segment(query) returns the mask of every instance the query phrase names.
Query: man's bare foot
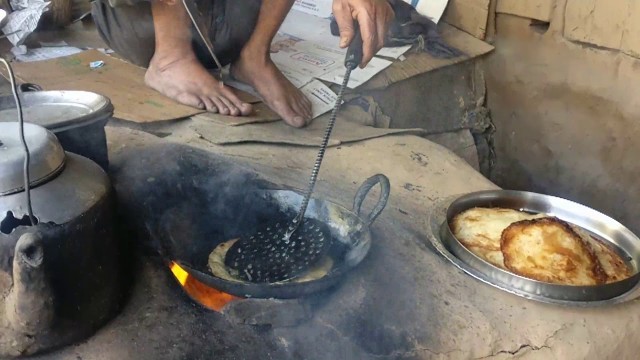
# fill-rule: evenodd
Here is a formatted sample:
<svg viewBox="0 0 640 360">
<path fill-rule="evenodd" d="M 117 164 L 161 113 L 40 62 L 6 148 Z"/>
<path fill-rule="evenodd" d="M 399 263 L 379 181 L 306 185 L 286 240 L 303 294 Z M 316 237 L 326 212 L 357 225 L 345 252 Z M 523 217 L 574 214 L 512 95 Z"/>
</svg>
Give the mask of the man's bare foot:
<svg viewBox="0 0 640 360">
<path fill-rule="evenodd" d="M 277 68 L 267 54 L 256 55 L 248 53 L 245 49 L 237 61 L 232 65 L 231 70 L 232 75 L 237 79 L 252 86 L 261 95 L 268 106 L 282 117 L 285 122 L 290 125 L 296 127 L 304 127 L 312 117 L 312 107 L 311 103 L 302 92 L 293 85 Z"/>
<path fill-rule="evenodd" d="M 233 116 L 248 115 L 253 111 L 250 104 L 242 102 L 229 88 L 221 85 L 201 64 L 193 54 L 185 56 L 184 53 L 173 56 L 156 53 L 152 59 L 145 75 L 145 82 L 148 86 L 173 99 L 183 104 L 212 112 Z"/>
</svg>

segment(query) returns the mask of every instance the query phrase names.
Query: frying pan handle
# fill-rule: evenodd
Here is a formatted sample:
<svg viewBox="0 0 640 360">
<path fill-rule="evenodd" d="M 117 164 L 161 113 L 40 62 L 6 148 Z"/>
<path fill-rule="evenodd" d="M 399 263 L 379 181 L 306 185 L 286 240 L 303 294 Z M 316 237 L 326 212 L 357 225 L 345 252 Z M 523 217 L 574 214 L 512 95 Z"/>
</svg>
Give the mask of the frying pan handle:
<svg viewBox="0 0 640 360">
<path fill-rule="evenodd" d="M 360 216 L 361 208 L 364 201 L 370 191 L 375 185 L 380 184 L 381 191 L 380 192 L 380 196 L 377 203 L 374 208 L 364 221 L 366 222 L 367 226 L 371 225 L 381 213 L 384 209 L 390 195 L 390 183 L 388 178 L 382 174 L 377 174 L 364 181 L 358 190 L 354 198 L 353 211 L 356 215 Z"/>
<path fill-rule="evenodd" d="M 36 84 L 30 83 L 23 83 L 19 85 L 18 88 L 19 93 L 32 92 L 38 91 L 42 91 L 43 89 L 42 87 Z"/>
</svg>

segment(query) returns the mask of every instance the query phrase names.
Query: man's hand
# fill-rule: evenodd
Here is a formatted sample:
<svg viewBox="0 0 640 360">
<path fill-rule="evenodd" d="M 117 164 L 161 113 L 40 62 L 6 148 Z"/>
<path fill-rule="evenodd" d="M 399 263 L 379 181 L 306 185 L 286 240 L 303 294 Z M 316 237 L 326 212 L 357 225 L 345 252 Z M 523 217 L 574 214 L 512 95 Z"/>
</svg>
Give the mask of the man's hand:
<svg viewBox="0 0 640 360">
<path fill-rule="evenodd" d="M 360 67 L 364 68 L 378 51 L 383 47 L 386 34 L 390 23 L 394 18 L 395 15 L 391 7 L 386 0 L 333 0 L 333 12 L 340 31 L 340 47 L 345 48 L 349 45 L 354 37 L 354 20 L 358 21 L 363 41 L 363 58 Z"/>
</svg>

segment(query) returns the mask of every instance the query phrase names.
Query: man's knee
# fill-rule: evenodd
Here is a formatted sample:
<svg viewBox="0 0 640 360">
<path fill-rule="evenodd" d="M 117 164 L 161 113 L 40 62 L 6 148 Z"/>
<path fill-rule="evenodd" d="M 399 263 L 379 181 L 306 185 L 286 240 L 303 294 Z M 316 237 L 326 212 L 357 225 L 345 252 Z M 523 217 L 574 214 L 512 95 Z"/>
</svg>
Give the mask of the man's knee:
<svg viewBox="0 0 640 360">
<path fill-rule="evenodd" d="M 155 35 L 150 6 L 149 2 L 139 2 L 128 6 L 128 2 L 138 0 L 95 0 L 92 5 L 92 15 L 99 34 L 108 47 L 127 60 L 139 66 L 147 67 L 155 49 Z"/>
<path fill-rule="evenodd" d="M 228 62 L 233 62 L 238 58 L 242 49 L 251 36 L 255 28 L 258 18 L 262 1 L 260 0 L 245 0 L 241 1 L 231 0 L 223 0 L 219 2 L 223 7 L 218 14 L 214 22 L 215 30 L 215 37 L 214 42 L 222 57 Z"/>
<path fill-rule="evenodd" d="M 153 55 L 155 48 L 155 34 L 149 2 L 137 0 L 97 0 L 93 3 L 92 13 L 100 35 L 107 45 L 122 57 L 139 66 L 147 67 Z M 259 14 L 262 0 L 198 0 L 202 15 L 208 18 L 207 22 L 211 28 L 216 54 L 223 63 L 231 63 L 238 58 L 242 49 L 253 33 Z M 194 32 L 196 45 L 195 51 L 198 56 L 207 66 L 212 64 L 201 40 Z"/>
</svg>

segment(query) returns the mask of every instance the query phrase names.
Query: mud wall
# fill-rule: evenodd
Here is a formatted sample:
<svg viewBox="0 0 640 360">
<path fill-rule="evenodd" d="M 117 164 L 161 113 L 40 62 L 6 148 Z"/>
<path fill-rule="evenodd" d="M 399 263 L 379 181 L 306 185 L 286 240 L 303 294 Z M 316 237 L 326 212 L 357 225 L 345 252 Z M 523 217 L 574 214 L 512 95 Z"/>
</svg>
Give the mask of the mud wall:
<svg viewBox="0 0 640 360">
<path fill-rule="evenodd" d="M 616 218 L 636 232 L 640 233 L 640 219 L 636 214 L 640 213 L 640 167 L 640 60 L 625 46 L 632 23 L 610 24 L 608 38 L 616 38 L 615 30 L 620 32 L 620 49 L 611 48 L 616 42 L 597 41 L 602 34 L 590 33 L 577 40 L 575 35 L 582 26 L 602 32 L 605 27 L 597 26 L 599 22 L 613 20 L 621 1 L 611 2 L 608 8 L 594 0 L 585 1 L 594 4 L 591 13 L 582 11 L 583 20 L 577 21 L 565 11 L 572 11 L 572 0 L 558 0 L 553 3 L 547 22 L 510 14 L 498 13 L 490 20 L 489 29 L 495 32 L 487 39 L 497 47 L 483 62 L 486 73 L 488 106 L 497 129 L 495 140 L 497 156 L 496 166 L 491 176 L 493 181 L 505 188 L 533 190 L 565 197 L 591 206 Z"/>
</svg>

